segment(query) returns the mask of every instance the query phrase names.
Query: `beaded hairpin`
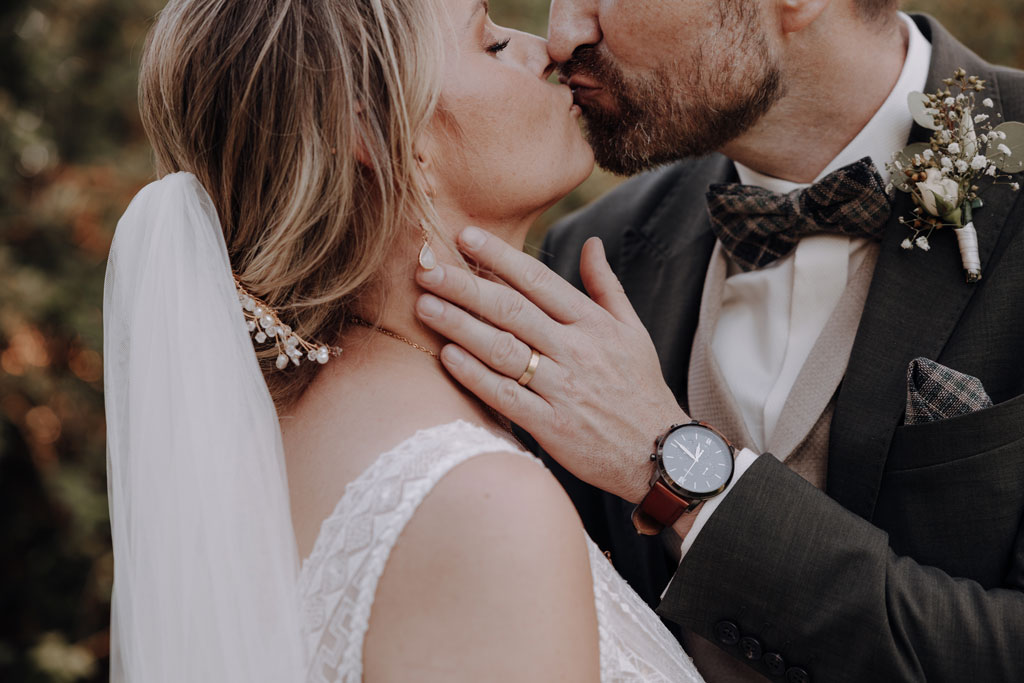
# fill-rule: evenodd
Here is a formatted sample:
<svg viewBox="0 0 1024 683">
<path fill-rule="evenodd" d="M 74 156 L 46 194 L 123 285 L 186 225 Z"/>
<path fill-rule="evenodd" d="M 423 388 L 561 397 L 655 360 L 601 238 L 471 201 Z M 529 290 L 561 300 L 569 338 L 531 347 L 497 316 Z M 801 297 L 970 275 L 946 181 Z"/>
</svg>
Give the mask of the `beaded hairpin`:
<svg viewBox="0 0 1024 683">
<path fill-rule="evenodd" d="M 282 322 L 272 307 L 261 299 L 251 294 L 236 277 L 234 278 L 240 301 L 247 324 L 248 330 L 258 345 L 267 342 L 268 338 L 273 338 L 279 352 L 275 365 L 280 371 L 287 367 L 289 360 L 295 365 L 299 365 L 304 355 L 310 361 L 315 361 L 322 365 L 328 362 L 331 357 L 338 357 L 343 352 L 341 348 L 311 343 L 294 333 L 291 327 Z"/>
</svg>

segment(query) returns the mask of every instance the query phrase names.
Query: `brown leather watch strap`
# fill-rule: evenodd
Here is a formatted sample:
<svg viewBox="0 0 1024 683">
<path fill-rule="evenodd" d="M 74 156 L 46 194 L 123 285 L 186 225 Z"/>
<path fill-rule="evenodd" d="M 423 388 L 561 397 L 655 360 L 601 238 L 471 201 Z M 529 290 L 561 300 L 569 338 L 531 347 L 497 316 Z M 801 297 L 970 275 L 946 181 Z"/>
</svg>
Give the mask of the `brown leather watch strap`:
<svg viewBox="0 0 1024 683">
<path fill-rule="evenodd" d="M 638 533 L 645 535 L 655 535 L 659 533 L 666 527 L 670 526 L 685 512 L 693 505 L 682 499 L 670 490 L 662 480 L 658 479 L 641 502 L 633 511 L 632 520 Z"/>
</svg>

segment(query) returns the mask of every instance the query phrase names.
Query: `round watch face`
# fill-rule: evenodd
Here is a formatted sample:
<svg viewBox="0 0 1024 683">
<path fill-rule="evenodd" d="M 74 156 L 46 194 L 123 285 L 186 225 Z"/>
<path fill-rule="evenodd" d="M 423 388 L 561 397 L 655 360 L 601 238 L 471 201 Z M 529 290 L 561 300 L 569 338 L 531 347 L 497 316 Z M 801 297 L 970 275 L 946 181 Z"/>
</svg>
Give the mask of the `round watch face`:
<svg viewBox="0 0 1024 683">
<path fill-rule="evenodd" d="M 729 446 L 720 436 L 710 429 L 699 425 L 685 425 L 668 434 L 662 445 L 661 460 L 666 475 L 680 488 L 698 495 L 710 494 L 720 490 L 729 482 L 733 468 L 733 458 Z"/>
</svg>

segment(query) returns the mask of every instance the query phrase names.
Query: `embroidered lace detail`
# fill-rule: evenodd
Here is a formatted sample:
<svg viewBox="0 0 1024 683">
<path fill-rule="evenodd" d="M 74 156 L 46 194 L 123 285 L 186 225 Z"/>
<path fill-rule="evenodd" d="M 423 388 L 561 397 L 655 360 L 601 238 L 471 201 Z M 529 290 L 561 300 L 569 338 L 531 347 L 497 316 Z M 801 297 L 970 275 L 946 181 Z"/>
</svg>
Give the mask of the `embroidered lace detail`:
<svg viewBox="0 0 1024 683">
<path fill-rule="evenodd" d="M 324 520 L 310 556 L 303 563 L 299 578 L 299 590 L 303 608 L 304 634 L 310 666 L 306 680 L 312 683 L 357 683 L 363 679 L 362 652 L 377 586 L 391 551 L 404 528 L 428 493 L 452 468 L 474 456 L 494 452 L 515 452 L 539 461 L 507 441 L 478 426 L 460 421 L 420 431 L 380 457 L 348 486 L 331 515 Z M 602 681 L 671 681 L 675 683 L 697 683 L 701 680 L 691 662 L 658 618 L 625 583 L 594 543 L 587 538 L 599 628 Z"/>
</svg>

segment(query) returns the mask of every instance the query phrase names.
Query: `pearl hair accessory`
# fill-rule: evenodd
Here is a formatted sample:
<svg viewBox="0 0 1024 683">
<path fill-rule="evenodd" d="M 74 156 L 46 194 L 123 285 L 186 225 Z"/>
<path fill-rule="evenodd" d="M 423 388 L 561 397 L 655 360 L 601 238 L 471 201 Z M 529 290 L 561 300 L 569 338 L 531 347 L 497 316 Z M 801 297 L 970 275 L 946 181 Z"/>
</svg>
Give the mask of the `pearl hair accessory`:
<svg viewBox="0 0 1024 683">
<path fill-rule="evenodd" d="M 289 359 L 295 366 L 299 365 L 303 356 L 322 365 L 327 363 L 330 358 L 341 356 L 342 348 L 311 343 L 294 333 L 291 327 L 283 323 L 273 309 L 264 301 L 248 292 L 236 276 L 234 278 L 240 301 L 247 324 L 248 330 L 257 344 L 262 344 L 273 338 L 279 352 L 275 365 L 280 370 L 284 370 L 288 365 Z"/>
</svg>

